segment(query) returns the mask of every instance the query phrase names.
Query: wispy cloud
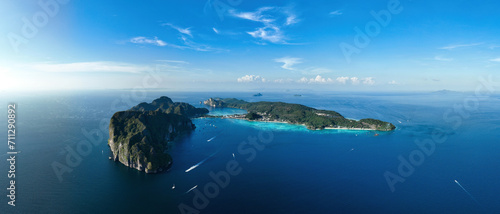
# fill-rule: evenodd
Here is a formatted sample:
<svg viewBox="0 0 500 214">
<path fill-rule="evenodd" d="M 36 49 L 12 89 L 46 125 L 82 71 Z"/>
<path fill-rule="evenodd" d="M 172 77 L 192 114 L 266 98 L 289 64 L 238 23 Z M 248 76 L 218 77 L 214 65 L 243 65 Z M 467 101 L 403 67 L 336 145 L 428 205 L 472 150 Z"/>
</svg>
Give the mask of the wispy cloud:
<svg viewBox="0 0 500 214">
<path fill-rule="evenodd" d="M 257 22 L 268 23 L 275 21 L 267 15 L 262 14 L 263 12 L 275 9 L 274 7 L 263 7 L 253 12 L 239 12 L 233 9 L 229 11 L 232 16 Z"/>
<path fill-rule="evenodd" d="M 211 46 L 194 42 L 193 40 L 182 34 L 181 34 L 179 38 L 179 40 L 182 44 L 183 45 L 179 45 L 166 42 L 157 38 L 158 37 L 149 38 L 141 36 L 135 37 L 130 39 L 129 42 L 136 44 L 147 45 L 153 45 L 163 47 L 165 46 L 183 50 L 187 49 L 191 50 L 202 51 L 216 51 L 214 52 L 227 51 L 225 50 L 211 47 Z"/>
<path fill-rule="evenodd" d="M 190 49 L 198 51 L 205 51 L 203 52 L 210 51 L 224 51 L 224 50 L 216 48 L 214 48 L 208 45 L 202 44 L 197 43 L 188 38 L 184 36 L 181 36 L 180 39 L 184 45 L 185 46 L 180 46 L 177 48 L 187 49 L 185 48 Z"/>
<path fill-rule="evenodd" d="M 274 43 L 285 43 L 285 37 L 283 33 L 280 28 L 272 25 L 269 25 L 264 27 L 258 28 L 256 31 L 246 32 L 250 35 L 255 38 L 257 38 Z"/>
<path fill-rule="evenodd" d="M 189 64 L 189 62 L 178 60 L 157 60 L 155 61 L 161 62 L 172 63 L 185 64 Z"/>
<path fill-rule="evenodd" d="M 214 27 L 212 28 L 215 33 L 218 34 L 219 34 L 219 31 Z"/>
<path fill-rule="evenodd" d="M 134 73 L 138 73 L 147 71 L 152 69 L 148 66 L 147 66 L 118 62 L 98 61 L 96 62 L 88 62 L 66 63 L 43 63 L 31 65 L 29 67 L 34 70 L 38 71 L 49 72 L 111 72 Z"/>
<path fill-rule="evenodd" d="M 390 85 L 399 85 L 399 83 L 394 80 L 391 81 L 387 83 Z"/>
<path fill-rule="evenodd" d="M 191 28 L 182 28 L 169 23 L 164 23 L 160 26 L 168 26 L 177 31 L 179 35 L 178 39 L 177 44 L 172 43 L 168 43 L 164 41 L 157 38 L 158 37 L 149 38 L 141 36 L 135 37 L 129 40 L 131 43 L 140 44 L 146 44 L 160 46 L 166 46 L 174 48 L 183 50 L 188 49 L 186 50 L 207 51 L 225 51 L 225 50 L 212 47 L 208 45 L 198 43 L 193 41 L 193 36 Z M 214 27 L 213 29 L 216 33 L 220 33 Z"/>
<path fill-rule="evenodd" d="M 299 22 L 297 16 L 290 10 L 282 8 L 276 7 L 263 7 L 251 12 L 240 12 L 234 9 L 229 10 L 229 14 L 234 17 L 251 21 L 258 22 L 262 23 L 263 26 L 259 27 L 252 31 L 246 32 L 253 37 L 260 40 L 267 41 L 272 43 L 281 44 L 287 44 L 287 39 L 282 29 L 283 27 L 292 25 Z"/>
<path fill-rule="evenodd" d="M 343 14 L 340 10 L 336 10 L 331 12 L 330 11 L 329 15 L 334 16 L 342 15 Z"/>
<path fill-rule="evenodd" d="M 500 47 L 499 45 L 492 45 L 488 48 L 491 49 L 492 49 L 492 50 Z"/>
<path fill-rule="evenodd" d="M 495 62 L 500 62 L 500 58 L 496 58 L 494 59 L 490 59 L 490 61 Z"/>
<path fill-rule="evenodd" d="M 483 43 L 472 43 L 470 44 L 458 44 L 450 45 L 443 47 L 441 47 L 438 49 L 451 50 L 458 48 L 469 47 L 480 45 Z"/>
<path fill-rule="evenodd" d="M 308 67 L 310 68 L 306 68 L 302 70 L 301 69 L 301 73 L 309 75 L 314 74 L 324 74 L 333 72 L 333 70 L 327 68 L 319 67 Z"/>
<path fill-rule="evenodd" d="M 286 21 L 286 25 L 290 25 L 294 24 L 298 22 L 296 15 L 291 14 L 293 15 L 288 16 Z"/>
<path fill-rule="evenodd" d="M 441 61 L 453 61 L 453 58 L 446 58 L 442 56 L 436 56 L 435 55 L 434 60 Z"/>
<path fill-rule="evenodd" d="M 152 38 L 142 37 L 144 36 L 139 36 L 137 37 L 131 38 L 130 41 L 131 43 L 140 44 L 146 44 L 160 46 L 166 46 L 169 45 L 165 42 L 161 40 L 156 37 Z"/>
<path fill-rule="evenodd" d="M 302 63 L 302 59 L 300 58 L 286 57 L 282 57 L 284 58 L 275 59 L 275 62 L 283 63 L 283 65 L 281 67 L 284 69 L 291 70 L 295 70 L 294 65 Z"/>
<path fill-rule="evenodd" d="M 237 79 L 237 82 L 245 83 L 254 82 L 266 82 L 266 79 L 257 75 L 246 75 Z"/>
<path fill-rule="evenodd" d="M 334 72 L 333 71 L 333 70 L 327 68 L 321 67 L 312 67 L 300 68 L 296 68 L 295 65 L 303 63 L 303 59 L 301 58 L 291 57 L 287 56 L 282 58 L 274 59 L 274 61 L 279 63 L 283 63 L 284 64 L 280 67 L 287 70 L 296 71 L 298 71 L 303 74 L 306 75 L 317 75 Z"/>
<path fill-rule="evenodd" d="M 292 25 L 298 23 L 300 21 L 297 16 L 297 15 L 292 12 L 292 11 L 287 9 L 286 11 L 285 9 L 285 13 L 287 17 L 286 20 L 285 25 Z"/>
<path fill-rule="evenodd" d="M 182 28 L 174 25 L 170 23 L 165 23 L 161 25 L 164 26 L 168 26 L 176 30 L 180 33 L 182 34 L 189 35 L 191 37 L 193 37 L 192 33 L 190 29 L 190 27 L 186 28 Z"/>
</svg>

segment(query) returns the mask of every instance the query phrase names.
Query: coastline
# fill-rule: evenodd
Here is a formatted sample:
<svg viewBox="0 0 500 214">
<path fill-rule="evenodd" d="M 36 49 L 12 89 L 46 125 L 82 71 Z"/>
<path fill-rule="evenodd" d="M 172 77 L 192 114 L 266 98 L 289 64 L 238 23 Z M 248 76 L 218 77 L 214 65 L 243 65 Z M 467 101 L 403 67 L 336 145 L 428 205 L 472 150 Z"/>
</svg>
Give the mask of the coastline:
<svg viewBox="0 0 500 214">
<path fill-rule="evenodd" d="M 210 98 L 202 103 L 213 108 L 230 108 L 246 110 L 246 114 L 239 113 L 227 114 L 218 116 L 218 118 L 244 119 L 248 121 L 268 122 L 283 123 L 299 125 L 303 125 L 310 130 L 323 130 L 327 129 L 334 130 L 346 130 L 369 131 L 394 131 L 396 127 L 391 123 L 372 118 L 358 119 L 360 120 L 346 118 L 337 112 L 329 110 L 320 110 L 299 104 L 280 102 L 249 102 L 233 98 Z M 206 116 L 210 118 L 215 116 Z"/>
<path fill-rule="evenodd" d="M 342 130 L 363 131 L 377 131 L 379 130 L 368 128 L 358 128 L 338 127 L 326 127 L 322 129 L 309 129 L 306 124 L 289 123 L 291 122 L 272 120 L 250 120 L 246 118 L 244 114 L 239 114 L 235 115 L 226 115 L 218 116 L 208 115 L 209 117 L 213 117 L 223 119 L 228 119 L 243 120 L 251 122 L 255 122 L 274 123 L 278 123 L 292 125 L 297 125 L 304 126 L 309 130 L 315 131 L 326 130 Z"/>
</svg>

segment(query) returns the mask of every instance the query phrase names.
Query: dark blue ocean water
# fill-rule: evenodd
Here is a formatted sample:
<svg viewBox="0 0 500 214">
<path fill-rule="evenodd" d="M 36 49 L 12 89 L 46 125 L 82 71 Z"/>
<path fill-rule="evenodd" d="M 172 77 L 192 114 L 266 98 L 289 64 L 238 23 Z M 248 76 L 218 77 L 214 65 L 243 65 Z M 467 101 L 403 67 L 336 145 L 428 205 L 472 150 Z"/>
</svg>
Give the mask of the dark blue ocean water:
<svg viewBox="0 0 500 214">
<path fill-rule="evenodd" d="M 0 139 L 6 139 L 6 111 L 8 102 L 17 102 L 17 149 L 22 152 L 16 157 L 16 207 L 7 206 L 8 168 L 5 143 L 0 146 L 0 185 L 3 189 L 0 204 L 1 213 L 180 213 L 179 205 L 204 213 L 500 213 L 500 126 L 500 96 L 475 97 L 470 94 L 381 94 L 344 93 L 336 94 L 305 94 L 298 98 L 289 93 L 266 93 L 261 97 L 253 97 L 251 93 L 206 93 L 150 92 L 141 97 L 128 91 L 99 91 L 94 92 L 39 93 L 23 94 L 13 96 L 1 95 L 0 110 L 5 117 L 0 124 L 5 130 L 0 132 Z M 149 102 L 160 96 L 169 96 L 175 101 L 187 102 L 200 107 L 199 101 L 212 97 L 234 97 L 252 101 L 266 100 L 299 103 L 316 108 L 334 110 L 349 118 L 360 119 L 368 117 L 389 121 L 398 126 L 396 131 L 385 133 L 337 130 L 311 131 L 301 126 L 222 119 L 195 119 L 196 131 L 170 144 L 170 152 L 175 163 L 167 173 L 151 175 L 140 172 L 109 160 L 107 122 L 115 111 L 125 110 L 143 101 Z M 221 179 L 224 188 L 216 184 L 210 174 L 226 172 L 228 163 L 238 171 L 227 180 Z M 429 140 L 436 148 L 426 155 L 416 143 L 434 137 L 440 142 Z M 65 172 L 59 180 L 53 168 L 54 162 L 68 166 L 71 172 Z M 399 177 L 392 192 L 385 177 L 387 171 Z M 232 109 L 212 109 L 213 114 L 230 114 L 239 112 Z M 66 160 L 69 151 L 81 151 L 79 159 Z M 406 163 L 402 175 L 397 171 L 402 162 Z"/>
</svg>

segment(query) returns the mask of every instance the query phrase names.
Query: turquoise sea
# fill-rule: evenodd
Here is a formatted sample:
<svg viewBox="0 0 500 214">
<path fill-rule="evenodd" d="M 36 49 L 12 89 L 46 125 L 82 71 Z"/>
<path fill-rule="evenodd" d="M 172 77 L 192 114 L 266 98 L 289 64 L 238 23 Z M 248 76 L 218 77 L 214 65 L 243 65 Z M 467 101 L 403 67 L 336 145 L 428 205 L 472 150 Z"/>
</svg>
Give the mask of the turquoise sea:
<svg viewBox="0 0 500 214">
<path fill-rule="evenodd" d="M 494 94 L 481 97 L 466 93 L 305 93 L 299 97 L 291 93 L 263 93 L 263 97 L 253 97 L 254 92 L 240 93 L 150 92 L 138 94 L 130 91 L 57 92 L 38 92 L 13 96 L 2 93 L 0 110 L 5 117 L 0 122 L 5 131 L 0 131 L 0 139 L 7 139 L 7 105 L 12 102 L 17 104 L 16 143 L 19 153 L 16 158 L 16 207 L 8 206 L 7 145 L 0 146 L 0 183 L 3 188 L 0 204 L 0 213 L 500 213 L 500 116 L 500 96 Z M 145 174 L 109 160 L 107 123 L 114 112 L 128 109 L 143 101 L 149 102 L 161 96 L 167 96 L 178 102 L 185 102 L 201 107 L 200 101 L 213 97 L 232 97 L 253 101 L 279 101 L 302 104 L 319 109 L 335 110 L 348 118 L 359 119 L 370 117 L 391 122 L 398 127 L 394 132 L 335 130 L 311 131 L 302 126 L 276 123 L 265 123 L 226 119 L 193 119 L 197 130 L 169 145 L 174 162 L 169 172 L 158 174 Z M 210 109 L 213 115 L 241 113 L 238 109 Z"/>
</svg>

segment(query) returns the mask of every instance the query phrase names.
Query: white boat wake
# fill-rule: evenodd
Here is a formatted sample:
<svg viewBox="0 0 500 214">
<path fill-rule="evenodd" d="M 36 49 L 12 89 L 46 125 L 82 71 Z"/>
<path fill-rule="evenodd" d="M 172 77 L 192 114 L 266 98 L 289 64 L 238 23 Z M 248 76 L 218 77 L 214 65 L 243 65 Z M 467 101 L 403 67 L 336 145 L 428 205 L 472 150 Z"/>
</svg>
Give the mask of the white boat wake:
<svg viewBox="0 0 500 214">
<path fill-rule="evenodd" d="M 185 171 L 186 173 L 196 168 L 201 164 L 204 162 L 201 162 L 191 167 Z"/>
<path fill-rule="evenodd" d="M 209 142 L 215 139 L 217 136 L 215 136 L 213 137 L 206 141 Z"/>
<path fill-rule="evenodd" d="M 186 194 L 190 192 L 196 188 L 197 188 L 198 185 L 197 185 L 193 187 L 184 193 Z"/>
<path fill-rule="evenodd" d="M 467 195 L 481 207 L 484 209 L 484 207 L 477 201 L 475 197 L 473 197 L 473 195 L 468 192 L 457 180 L 454 180 L 454 181 Z"/>
<path fill-rule="evenodd" d="M 186 173 L 191 171 L 199 166 L 212 157 L 220 151 L 216 151 L 218 152 L 215 152 L 209 156 L 198 163 L 190 167 L 189 169 L 185 170 Z"/>
</svg>

